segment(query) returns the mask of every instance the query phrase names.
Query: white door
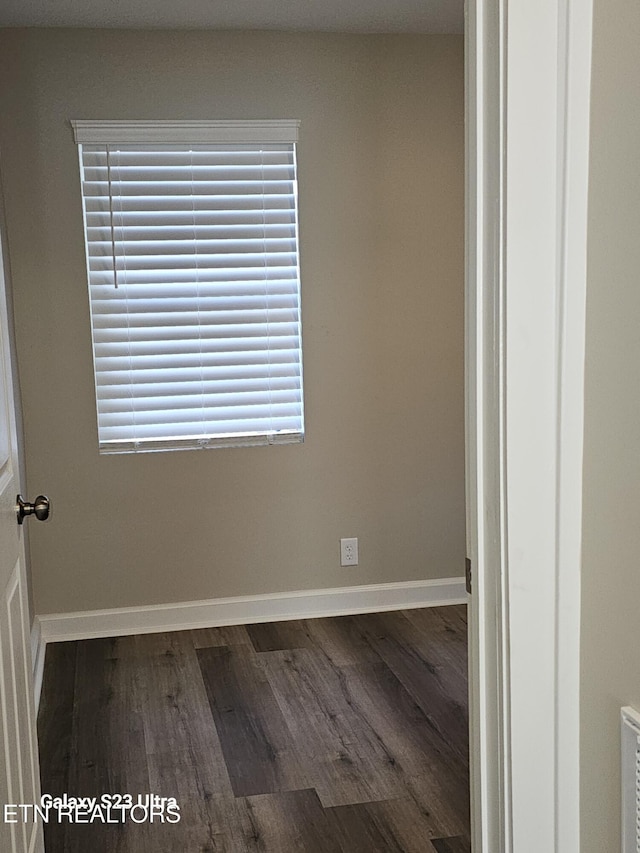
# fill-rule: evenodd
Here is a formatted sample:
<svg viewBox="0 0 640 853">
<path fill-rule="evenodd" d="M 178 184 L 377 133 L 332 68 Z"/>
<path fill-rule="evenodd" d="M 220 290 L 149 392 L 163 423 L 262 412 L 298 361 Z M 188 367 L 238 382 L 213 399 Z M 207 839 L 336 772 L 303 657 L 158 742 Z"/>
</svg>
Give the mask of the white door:
<svg viewBox="0 0 640 853">
<path fill-rule="evenodd" d="M 29 822 L 23 822 L 19 811 L 9 808 L 13 805 L 38 803 L 40 788 L 30 639 L 30 625 L 22 527 L 17 524 L 16 497 L 20 491 L 11 358 L 9 340 L 2 235 L 0 228 L 0 757 L 0 852 L 5 853 L 30 853 L 44 850 L 41 822 L 34 824 L 32 810 Z"/>
</svg>

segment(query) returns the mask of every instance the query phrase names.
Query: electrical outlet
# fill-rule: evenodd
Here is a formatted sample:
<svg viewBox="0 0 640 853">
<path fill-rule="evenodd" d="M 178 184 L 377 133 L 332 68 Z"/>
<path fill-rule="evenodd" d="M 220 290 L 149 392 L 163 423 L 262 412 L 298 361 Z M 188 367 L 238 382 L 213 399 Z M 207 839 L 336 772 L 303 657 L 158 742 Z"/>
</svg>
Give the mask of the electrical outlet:
<svg viewBox="0 0 640 853">
<path fill-rule="evenodd" d="M 344 538 L 340 540 L 341 566 L 353 566 L 358 565 L 358 538 Z"/>
</svg>

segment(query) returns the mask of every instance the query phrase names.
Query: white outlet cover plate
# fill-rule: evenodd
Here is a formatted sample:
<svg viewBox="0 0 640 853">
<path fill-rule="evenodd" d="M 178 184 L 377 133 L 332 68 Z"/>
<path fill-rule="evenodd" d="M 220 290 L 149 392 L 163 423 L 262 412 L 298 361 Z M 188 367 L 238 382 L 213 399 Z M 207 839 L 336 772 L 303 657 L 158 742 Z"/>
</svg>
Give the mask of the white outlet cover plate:
<svg viewBox="0 0 640 853">
<path fill-rule="evenodd" d="M 341 560 L 341 566 L 351 566 L 358 565 L 358 538 L 344 538 L 340 540 Z"/>
</svg>

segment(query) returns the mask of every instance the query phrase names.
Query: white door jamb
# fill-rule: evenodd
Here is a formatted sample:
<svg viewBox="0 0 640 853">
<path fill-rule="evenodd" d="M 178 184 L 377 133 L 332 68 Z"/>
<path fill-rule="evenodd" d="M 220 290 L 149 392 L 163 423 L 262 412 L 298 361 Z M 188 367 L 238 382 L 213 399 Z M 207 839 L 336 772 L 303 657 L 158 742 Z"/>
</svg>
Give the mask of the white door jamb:
<svg viewBox="0 0 640 853">
<path fill-rule="evenodd" d="M 468 543 L 476 580 L 471 602 L 472 808 L 474 853 L 579 853 L 579 698 L 580 558 L 582 501 L 582 459 L 589 115 L 592 22 L 592 0 L 479 0 L 467 8 L 468 177 L 467 182 L 467 433 Z"/>
</svg>

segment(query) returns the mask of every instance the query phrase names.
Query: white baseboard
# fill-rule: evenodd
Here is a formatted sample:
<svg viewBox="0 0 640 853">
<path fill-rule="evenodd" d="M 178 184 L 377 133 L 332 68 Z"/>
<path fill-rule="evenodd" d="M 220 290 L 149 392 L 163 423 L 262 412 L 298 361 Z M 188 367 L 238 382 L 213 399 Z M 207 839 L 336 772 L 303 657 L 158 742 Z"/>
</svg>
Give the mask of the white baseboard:
<svg viewBox="0 0 640 853">
<path fill-rule="evenodd" d="M 38 619 L 44 643 L 94 638 L 286 620 L 322 617 L 467 603 L 464 578 L 442 579 L 258 595 L 116 609 L 40 615 Z"/>
<path fill-rule="evenodd" d="M 33 622 L 31 634 L 32 671 L 33 677 L 34 693 L 36 713 L 38 711 L 42 687 L 46 649 L 46 641 L 41 628 L 41 623 L 39 617 L 35 616 Z"/>
</svg>

